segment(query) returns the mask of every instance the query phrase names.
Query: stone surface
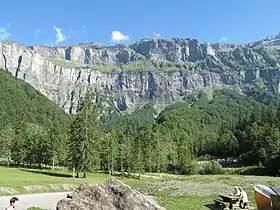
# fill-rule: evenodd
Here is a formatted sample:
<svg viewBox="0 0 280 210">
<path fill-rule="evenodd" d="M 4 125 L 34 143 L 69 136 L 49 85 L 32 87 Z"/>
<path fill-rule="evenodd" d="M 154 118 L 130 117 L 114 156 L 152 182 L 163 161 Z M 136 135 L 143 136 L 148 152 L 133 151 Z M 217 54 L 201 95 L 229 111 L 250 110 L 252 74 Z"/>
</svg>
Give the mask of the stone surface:
<svg viewBox="0 0 280 210">
<path fill-rule="evenodd" d="M 118 181 L 111 177 L 107 182 L 103 184 L 89 185 L 81 185 L 72 195 L 72 199 L 64 199 L 60 200 L 57 204 L 57 210 L 85 210 L 89 209 L 94 210 L 164 210 L 160 206 L 137 191 L 126 185 Z"/>
</svg>

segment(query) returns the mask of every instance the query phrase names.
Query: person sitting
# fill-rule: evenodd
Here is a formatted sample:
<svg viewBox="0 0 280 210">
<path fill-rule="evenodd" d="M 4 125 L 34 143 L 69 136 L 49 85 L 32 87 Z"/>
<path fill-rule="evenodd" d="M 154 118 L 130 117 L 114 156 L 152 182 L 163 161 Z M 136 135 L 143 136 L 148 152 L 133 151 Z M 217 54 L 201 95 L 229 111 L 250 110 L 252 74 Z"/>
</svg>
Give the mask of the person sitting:
<svg viewBox="0 0 280 210">
<path fill-rule="evenodd" d="M 243 210 L 248 204 L 248 202 L 249 202 L 247 193 L 244 191 L 242 187 L 239 187 L 239 191 L 241 192 L 240 195 L 241 199 L 240 202 L 240 206 Z"/>
<path fill-rule="evenodd" d="M 235 186 L 234 189 L 233 193 L 231 194 L 234 196 L 241 196 L 241 192 L 239 188 L 240 187 Z"/>
<path fill-rule="evenodd" d="M 8 207 L 4 210 L 12 210 L 16 209 L 16 205 L 19 200 L 17 197 L 13 197 L 10 199 L 10 203 L 9 207 Z"/>
</svg>

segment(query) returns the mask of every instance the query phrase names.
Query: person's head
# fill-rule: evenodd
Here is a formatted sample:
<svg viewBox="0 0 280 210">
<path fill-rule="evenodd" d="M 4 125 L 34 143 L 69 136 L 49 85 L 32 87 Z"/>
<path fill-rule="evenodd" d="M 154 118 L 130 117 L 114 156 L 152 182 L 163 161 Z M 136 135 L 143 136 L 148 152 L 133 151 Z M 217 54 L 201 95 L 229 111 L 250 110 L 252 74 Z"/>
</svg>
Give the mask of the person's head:
<svg viewBox="0 0 280 210">
<path fill-rule="evenodd" d="M 10 205 L 14 207 L 15 209 L 17 202 L 20 200 L 16 197 L 12 197 L 10 200 Z"/>
</svg>

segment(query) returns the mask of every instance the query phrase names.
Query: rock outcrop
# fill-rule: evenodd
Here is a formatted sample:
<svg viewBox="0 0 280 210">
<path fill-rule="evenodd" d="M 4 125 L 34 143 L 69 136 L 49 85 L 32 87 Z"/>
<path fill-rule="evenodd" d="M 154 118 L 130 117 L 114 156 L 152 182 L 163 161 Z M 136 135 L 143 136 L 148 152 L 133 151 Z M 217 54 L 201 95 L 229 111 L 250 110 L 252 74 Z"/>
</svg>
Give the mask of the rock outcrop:
<svg viewBox="0 0 280 210">
<path fill-rule="evenodd" d="M 276 49 L 266 48 L 257 44 L 250 46 L 223 44 L 200 44 L 196 39 L 143 39 L 129 46 L 120 45 L 112 46 L 105 46 L 93 43 L 82 44 L 66 47 L 52 47 L 38 46 L 28 47 L 12 42 L 6 42 L 0 43 L 0 67 L 10 72 L 15 76 L 26 81 L 69 113 L 74 113 L 79 99 L 84 93 L 84 89 L 89 86 L 94 87 L 97 92 L 109 94 L 115 107 L 120 111 L 134 108 L 153 100 L 163 104 L 168 104 L 183 97 L 187 94 L 199 91 L 206 87 L 211 88 L 218 86 L 237 86 L 241 91 L 249 87 L 257 78 L 262 78 L 279 91 L 280 59 L 280 54 Z"/>
<path fill-rule="evenodd" d="M 149 199 L 139 192 L 124 184 L 112 178 L 103 184 L 89 185 L 82 185 L 72 194 L 70 199 L 64 199 L 60 200 L 57 204 L 57 210 L 89 210 L 87 209 L 96 210 L 164 210 L 164 208 L 160 207 L 157 203 Z"/>
</svg>

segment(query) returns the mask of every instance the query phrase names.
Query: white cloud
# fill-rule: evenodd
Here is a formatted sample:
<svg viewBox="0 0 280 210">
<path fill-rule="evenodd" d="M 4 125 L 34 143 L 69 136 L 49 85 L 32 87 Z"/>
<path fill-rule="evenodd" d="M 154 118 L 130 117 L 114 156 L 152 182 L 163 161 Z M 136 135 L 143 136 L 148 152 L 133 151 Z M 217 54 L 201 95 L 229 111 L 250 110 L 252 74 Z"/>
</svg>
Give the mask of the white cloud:
<svg viewBox="0 0 280 210">
<path fill-rule="evenodd" d="M 56 32 L 56 39 L 55 43 L 57 44 L 64 41 L 70 37 L 67 37 L 62 34 L 62 29 L 55 26 L 54 27 L 54 28 Z"/>
<path fill-rule="evenodd" d="M 36 29 L 35 34 L 36 36 L 41 32 L 40 29 Z"/>
<path fill-rule="evenodd" d="M 160 34 L 156 32 L 153 32 L 152 36 L 155 37 L 160 37 Z"/>
<path fill-rule="evenodd" d="M 119 31 L 115 31 L 117 30 L 113 31 L 112 30 L 111 37 L 111 41 L 116 42 L 127 40 L 129 40 L 129 36 L 123 34 Z"/>
<path fill-rule="evenodd" d="M 8 32 L 6 28 L 2 27 L 0 27 L 0 41 L 3 41 L 9 38 L 11 34 Z"/>
<path fill-rule="evenodd" d="M 227 42 L 229 38 L 227 37 L 222 37 L 219 39 L 219 43 L 226 43 Z"/>
</svg>

